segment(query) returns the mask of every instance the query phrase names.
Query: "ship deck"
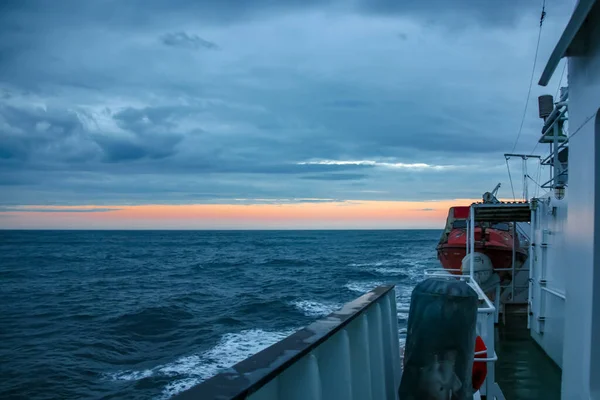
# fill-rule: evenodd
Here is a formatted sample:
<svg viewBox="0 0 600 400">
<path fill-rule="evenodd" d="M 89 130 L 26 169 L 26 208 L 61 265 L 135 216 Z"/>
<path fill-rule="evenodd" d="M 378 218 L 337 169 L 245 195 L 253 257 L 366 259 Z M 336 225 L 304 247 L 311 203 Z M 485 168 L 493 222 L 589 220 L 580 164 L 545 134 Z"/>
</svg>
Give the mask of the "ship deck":
<svg viewBox="0 0 600 400">
<path fill-rule="evenodd" d="M 527 328 L 527 318 L 525 313 L 512 309 L 507 312 L 505 324 L 501 321 L 497 326 L 496 333 L 497 337 L 496 350 L 499 358 L 496 364 L 496 380 L 502 390 L 506 400 L 520 399 L 526 400 L 530 399 L 561 400 L 561 370 L 544 352 L 531 337 Z"/>
</svg>

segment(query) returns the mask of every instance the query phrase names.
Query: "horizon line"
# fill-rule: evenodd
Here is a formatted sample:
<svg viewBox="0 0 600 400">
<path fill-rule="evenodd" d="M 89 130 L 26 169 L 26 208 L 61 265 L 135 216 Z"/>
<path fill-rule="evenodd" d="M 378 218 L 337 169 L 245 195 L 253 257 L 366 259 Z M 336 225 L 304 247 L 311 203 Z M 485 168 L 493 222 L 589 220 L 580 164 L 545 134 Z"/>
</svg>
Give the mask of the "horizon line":
<svg viewBox="0 0 600 400">
<path fill-rule="evenodd" d="M 143 228 L 136 229 L 136 228 L 121 229 L 109 228 L 104 229 L 100 228 L 80 229 L 82 228 L 58 228 L 54 229 L 44 228 L 29 228 L 25 229 L 21 228 L 0 228 L 0 231 L 75 231 L 123 231 L 127 232 L 138 231 L 210 231 L 236 231 L 240 232 L 251 231 L 393 231 L 416 230 L 443 230 L 443 228 L 307 228 L 282 228 L 274 229 L 234 228 L 230 229 L 224 228 L 218 228 L 212 229 L 208 228 L 198 229 L 191 229 L 180 228 L 176 229 L 162 228 L 151 229 Z"/>
</svg>

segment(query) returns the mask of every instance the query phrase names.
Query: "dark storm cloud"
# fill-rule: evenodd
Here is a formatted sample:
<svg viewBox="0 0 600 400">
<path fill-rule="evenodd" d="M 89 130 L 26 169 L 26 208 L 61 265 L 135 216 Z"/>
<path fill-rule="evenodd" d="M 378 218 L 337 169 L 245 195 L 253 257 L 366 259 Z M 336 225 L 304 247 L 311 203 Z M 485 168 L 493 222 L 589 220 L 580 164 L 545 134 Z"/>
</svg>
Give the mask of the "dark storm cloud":
<svg viewBox="0 0 600 400">
<path fill-rule="evenodd" d="M 159 159 L 167 157 L 175 153 L 175 146 L 183 139 L 183 135 L 172 132 L 166 114 L 158 114 L 146 113 L 142 110 L 125 109 L 112 117 L 125 134 L 118 134 L 104 131 L 98 134 L 91 132 L 84 125 L 76 112 L 63 109 L 43 109 L 39 107 L 22 107 L 0 106 L 0 159 L 21 161 L 20 167 L 26 167 L 26 163 L 64 165 L 88 164 L 97 157 L 101 157 L 108 162 L 135 160 L 143 158 Z"/>
<path fill-rule="evenodd" d="M 9 162 L 14 161 L 25 162 L 31 160 L 33 156 L 43 158 L 47 161 L 53 161 L 57 159 L 76 161 L 81 159 L 82 153 L 85 149 L 79 146 L 82 140 L 83 131 L 81 123 L 75 114 L 61 109 L 45 109 L 38 107 L 14 107 L 0 104 L 0 158 Z"/>
<path fill-rule="evenodd" d="M 186 49 L 197 50 L 202 48 L 212 50 L 216 50 L 220 47 L 215 43 L 209 41 L 202 38 L 197 35 L 193 34 L 190 35 L 184 32 L 178 32 L 176 33 L 170 33 L 163 35 L 160 39 L 163 44 L 174 47 Z"/>
<path fill-rule="evenodd" d="M 169 120 L 173 112 L 167 109 L 139 109 L 128 108 L 117 113 L 112 117 L 119 127 L 132 134 L 127 136 L 119 135 L 97 135 L 93 138 L 103 150 L 106 160 L 110 162 L 116 162 L 141 159 L 147 157 L 153 159 L 163 159 L 176 153 L 175 146 L 183 140 L 184 135 L 174 132 L 175 124 Z"/>
<path fill-rule="evenodd" d="M 479 23 L 492 26 L 497 25 L 512 24 L 521 16 L 526 13 L 538 12 L 540 8 L 539 2 L 510 0 L 500 2 L 492 0 L 461 0 L 457 1 L 439 0 L 366 0 L 358 2 L 359 8 L 364 11 L 388 16 L 396 14 L 417 16 L 431 23 L 445 21 L 452 25 L 460 25 L 466 21 Z"/>
<path fill-rule="evenodd" d="M 63 0 L 56 2 L 23 0 L 4 1 L 1 11 L 10 16 L 21 16 L 36 9 L 33 22 L 41 22 L 54 23 L 59 21 L 71 24 L 85 24 L 91 22 L 100 22 L 107 25 L 128 26 L 154 26 L 162 20 L 179 19 L 185 16 L 209 24 L 230 24 L 246 20 L 304 11 L 341 9 L 351 12 L 372 14 L 390 17 L 399 15 L 416 17 L 435 23 L 443 22 L 452 25 L 459 25 L 469 22 L 491 25 L 511 24 L 525 13 L 539 12 L 539 2 L 510 0 L 503 2 L 488 0 L 358 0 L 350 2 L 343 0 L 282 0 L 278 1 L 266 0 L 243 1 L 231 0 L 177 0 L 173 1 L 157 0 L 132 0 L 125 2 L 118 0 L 96 1 Z M 18 26 L 16 21 L 11 25 Z M 553 5 L 561 3 L 549 2 Z"/>
<path fill-rule="evenodd" d="M 490 181 L 504 178 L 501 153 L 511 147 L 529 77 L 530 57 L 537 32 L 536 7 L 519 2 L 457 1 L 264 1 L 64 1 L 56 2 L 4 1 L 0 14 L 0 204 L 120 204 L 236 201 L 240 199 L 405 199 L 467 197 Z M 538 120 L 527 120 L 523 143 L 539 134 Z M 555 0 L 548 0 L 548 14 L 557 12 Z M 466 31 L 447 31 L 446 27 L 459 25 Z M 531 30 L 517 24 L 526 17 Z"/>
</svg>

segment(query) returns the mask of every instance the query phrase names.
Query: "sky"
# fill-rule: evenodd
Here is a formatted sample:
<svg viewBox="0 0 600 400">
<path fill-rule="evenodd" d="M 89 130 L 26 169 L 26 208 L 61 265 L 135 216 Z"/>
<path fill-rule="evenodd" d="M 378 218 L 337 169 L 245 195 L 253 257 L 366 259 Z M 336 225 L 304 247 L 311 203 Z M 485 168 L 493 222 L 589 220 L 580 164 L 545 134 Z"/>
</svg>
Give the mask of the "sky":
<svg viewBox="0 0 600 400">
<path fill-rule="evenodd" d="M 512 152 L 525 107 L 539 29 L 541 1 L 433 0 L 171 0 L 44 1 L 6 0 L 0 4 L 0 229 L 311 229 L 442 228 L 448 207 L 470 203 L 501 182 L 500 196 L 513 198 L 503 153 Z M 537 114 L 537 95 L 557 92 L 562 64 L 546 89 L 535 84 L 573 9 L 573 0 L 547 0 L 534 83 L 516 152 L 531 153 L 542 126 Z M 509 161 L 517 199 L 522 190 L 520 161 Z M 529 173 L 540 180 L 535 164 L 529 164 Z"/>
</svg>

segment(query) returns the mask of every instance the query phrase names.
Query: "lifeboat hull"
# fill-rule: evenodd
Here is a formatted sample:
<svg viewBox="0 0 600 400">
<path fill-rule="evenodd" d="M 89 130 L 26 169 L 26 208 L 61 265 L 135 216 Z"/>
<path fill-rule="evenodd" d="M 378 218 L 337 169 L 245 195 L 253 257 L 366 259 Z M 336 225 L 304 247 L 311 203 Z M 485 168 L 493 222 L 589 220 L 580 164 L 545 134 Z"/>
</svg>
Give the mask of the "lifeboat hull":
<svg viewBox="0 0 600 400">
<path fill-rule="evenodd" d="M 517 243 L 509 232 L 494 230 L 496 229 L 486 229 L 485 234 L 485 239 L 481 241 L 481 230 L 476 227 L 475 234 L 475 251 L 487 255 L 491 260 L 494 270 L 501 270 L 497 271 L 502 278 L 510 275 L 510 271 L 501 271 L 504 269 L 512 269 L 512 256 L 513 250 L 512 246 Z M 465 230 L 459 229 L 451 231 L 446 242 L 440 243 L 437 247 L 438 258 L 443 267 L 453 273 L 460 274 L 463 259 L 466 255 L 466 234 Z M 520 268 L 528 256 L 526 252 L 523 248 L 517 248 L 515 254 L 515 269 Z"/>
<path fill-rule="evenodd" d="M 450 270 L 460 270 L 462 265 L 462 261 L 466 254 L 466 245 L 461 247 L 449 245 L 439 245 L 437 250 L 438 252 L 438 259 L 444 268 Z M 500 248 L 496 248 L 489 246 L 476 245 L 474 251 L 485 254 L 489 257 L 492 262 L 494 269 L 503 269 L 512 268 L 512 249 Z M 515 256 L 516 260 L 515 268 L 519 268 L 525 260 L 526 256 L 520 252 L 517 252 Z"/>
</svg>

